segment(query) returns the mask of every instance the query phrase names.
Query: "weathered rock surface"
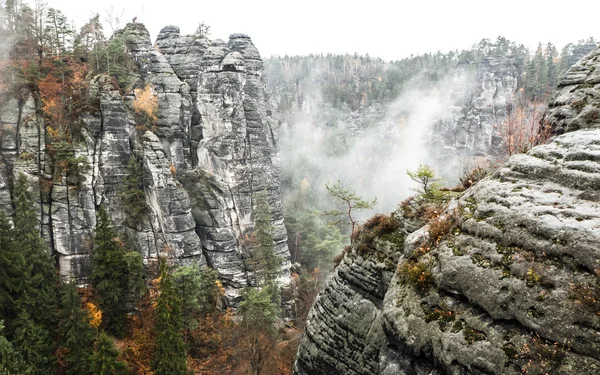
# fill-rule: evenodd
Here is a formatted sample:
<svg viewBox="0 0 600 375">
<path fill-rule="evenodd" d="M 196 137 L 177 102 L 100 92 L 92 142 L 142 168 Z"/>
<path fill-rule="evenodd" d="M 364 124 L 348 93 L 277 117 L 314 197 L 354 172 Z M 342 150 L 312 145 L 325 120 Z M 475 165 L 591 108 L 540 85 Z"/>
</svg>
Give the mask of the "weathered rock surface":
<svg viewBox="0 0 600 375">
<path fill-rule="evenodd" d="M 244 260 L 250 255 L 246 252 L 240 253 L 243 238 L 253 227 L 252 211 L 254 206 L 254 196 L 257 192 L 266 191 L 270 207 L 277 253 L 284 259 L 282 281 L 289 277 L 289 264 L 285 230 L 279 190 L 279 175 L 272 164 L 274 146 L 267 112 L 261 59 L 249 37 L 234 33 L 227 44 L 218 40 L 213 42 L 204 54 L 200 64 L 196 105 L 202 120 L 203 139 L 199 142 L 197 151 L 198 167 L 183 176 L 184 185 L 190 194 L 200 201 L 207 212 L 197 213 L 198 229 L 209 264 L 225 264 L 221 275 L 226 285 L 231 285 L 237 290 L 246 285 L 252 285 L 254 281 L 250 265 Z M 232 292 L 231 297 L 237 297 L 237 292 Z"/>
<path fill-rule="evenodd" d="M 48 162 L 44 142 L 44 126 L 36 116 L 36 104 L 33 97 L 20 102 L 13 100 L 4 103 L 0 112 L 2 171 L 0 175 L 0 207 L 11 211 L 10 194 L 13 175 L 25 172 L 40 199 L 40 217 L 44 236 L 53 252 L 57 253 L 62 276 L 84 284 L 90 271 L 96 214 L 101 204 L 106 206 L 113 221 L 139 249 L 147 260 L 167 254 L 182 263 L 208 264 L 217 270 L 232 301 L 241 294 L 239 289 L 255 283 L 253 269 L 246 261 L 252 250 L 244 247 L 244 238 L 252 233 L 254 222 L 253 213 L 255 193 L 266 191 L 272 215 L 277 249 L 283 260 L 281 282 L 289 281 L 289 260 L 279 189 L 279 175 L 272 162 L 275 151 L 267 108 L 261 57 L 248 36 L 233 34 L 228 43 L 217 41 L 211 43 L 207 39 L 180 35 L 177 27 L 170 26 L 161 30 L 155 50 L 145 27 L 138 23 L 131 23 L 119 32 L 137 66 L 135 86 L 123 96 L 114 86 L 110 77 L 101 74 L 91 81 L 91 95 L 99 104 L 97 111 L 82 115 L 82 141 L 74 144 L 74 156 L 88 160 L 89 169 L 83 171 L 77 184 L 69 176 L 56 176 L 52 165 Z M 123 181 L 128 172 L 127 164 L 132 156 L 143 165 L 143 185 L 146 198 L 146 213 L 137 218 L 127 217 L 122 196 Z M 147 86 L 151 87 L 158 101 L 156 124 L 139 124 L 132 105 L 140 91 Z"/>
<path fill-rule="evenodd" d="M 519 75 L 513 58 L 505 57 L 487 56 L 476 70 L 468 66 L 459 66 L 449 86 L 447 103 L 451 103 L 433 124 L 428 141 L 428 150 L 434 159 L 436 164 L 445 166 L 439 173 L 456 178 L 455 171 L 463 169 L 468 160 L 478 157 L 486 158 L 498 155 L 501 151 L 499 147 L 502 141 L 498 135 L 497 125 L 506 115 L 507 105 L 514 102 L 514 97 L 517 93 Z"/>
<path fill-rule="evenodd" d="M 371 288 L 375 274 L 369 264 L 382 258 L 377 252 L 358 255 L 359 243 L 347 254 L 310 312 L 308 324 L 299 349 L 296 367 L 296 374 L 515 374 L 523 373 L 596 374 L 600 371 L 600 326 L 599 309 L 600 284 L 595 273 L 600 263 L 600 125 L 591 113 L 600 106 L 594 72 L 600 67 L 599 47 L 571 69 L 560 84 L 560 90 L 544 117 L 560 135 L 524 154 L 514 156 L 493 174 L 475 185 L 450 204 L 444 214 L 455 226 L 432 245 L 427 225 L 407 236 L 403 244 L 384 258 L 395 262 L 400 269 L 408 265 L 422 264 L 430 276 L 420 273 L 413 278 L 396 271 L 388 284 L 383 276 L 376 280 L 388 288 L 375 291 Z M 430 240 L 431 250 L 425 254 L 414 250 Z M 422 289 L 415 281 L 422 276 L 431 284 Z M 586 97 L 585 105 L 572 105 Z"/>
</svg>

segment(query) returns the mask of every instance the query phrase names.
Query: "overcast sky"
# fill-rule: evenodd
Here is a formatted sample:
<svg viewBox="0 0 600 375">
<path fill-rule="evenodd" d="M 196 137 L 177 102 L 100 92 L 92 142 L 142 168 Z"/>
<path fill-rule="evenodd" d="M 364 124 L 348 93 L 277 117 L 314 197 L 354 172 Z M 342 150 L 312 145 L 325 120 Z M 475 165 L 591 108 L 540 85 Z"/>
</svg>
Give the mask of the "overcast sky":
<svg viewBox="0 0 600 375">
<path fill-rule="evenodd" d="M 551 1 L 547 0 L 506 0 L 490 2 L 483 0 L 409 0 L 368 0 L 360 1 L 344 0 L 300 0 L 294 1 L 254 0 L 197 1 L 170 0 L 166 1 L 116 0 L 91 1 L 47 0 L 50 6 L 60 9 L 79 27 L 96 12 L 104 18 L 111 5 L 117 14 L 123 11 L 123 25 L 134 17 L 145 23 L 154 40 L 160 29 L 167 25 L 178 25 L 183 33 L 193 33 L 199 23 L 203 21 L 211 26 L 212 38 L 227 39 L 231 33 L 248 33 L 264 58 L 271 55 L 295 55 L 313 53 L 359 53 L 390 60 L 428 52 L 467 48 L 483 38 L 493 39 L 501 35 L 532 48 L 539 42 L 551 41 L 559 47 L 592 36 L 599 39 L 600 31 L 596 18 L 600 11 L 600 1 L 590 0 Z M 108 26 L 106 34 L 111 34 Z"/>
</svg>

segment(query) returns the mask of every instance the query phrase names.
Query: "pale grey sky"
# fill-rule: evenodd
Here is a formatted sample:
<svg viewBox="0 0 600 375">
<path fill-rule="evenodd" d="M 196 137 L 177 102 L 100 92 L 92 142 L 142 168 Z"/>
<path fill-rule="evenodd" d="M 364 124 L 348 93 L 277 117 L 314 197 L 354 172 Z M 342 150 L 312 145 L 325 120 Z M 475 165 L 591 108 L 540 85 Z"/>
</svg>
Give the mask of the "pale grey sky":
<svg viewBox="0 0 600 375">
<path fill-rule="evenodd" d="M 550 41 L 561 47 L 567 43 L 590 37 L 600 38 L 600 28 L 595 18 L 600 12 L 600 1 L 588 0 L 555 1 L 549 0 L 506 0 L 490 2 L 483 0 L 399 0 L 395 1 L 375 0 L 299 0 L 294 2 L 269 0 L 186 1 L 178 0 L 158 1 L 126 0 L 83 1 L 63 0 L 47 0 L 50 6 L 60 9 L 79 27 L 97 11 L 103 18 L 110 7 L 119 12 L 123 10 L 123 25 L 135 16 L 148 27 L 154 40 L 160 29 L 167 25 L 178 25 L 183 33 L 192 33 L 201 20 L 211 26 L 212 38 L 227 39 L 230 34 L 240 32 L 250 35 L 262 56 L 319 53 L 359 53 L 390 60 L 428 52 L 467 48 L 483 38 L 495 39 L 499 34 L 534 49 L 538 41 Z"/>
</svg>

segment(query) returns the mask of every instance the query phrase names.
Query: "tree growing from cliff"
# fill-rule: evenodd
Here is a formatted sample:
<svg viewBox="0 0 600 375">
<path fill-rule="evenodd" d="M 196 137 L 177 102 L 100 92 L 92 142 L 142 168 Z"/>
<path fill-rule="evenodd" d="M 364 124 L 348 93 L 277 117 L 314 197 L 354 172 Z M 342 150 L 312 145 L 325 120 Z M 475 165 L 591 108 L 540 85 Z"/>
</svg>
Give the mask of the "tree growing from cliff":
<svg viewBox="0 0 600 375">
<path fill-rule="evenodd" d="M 113 84 L 119 89 L 121 93 L 129 92 L 136 78 L 135 73 L 137 67 L 135 62 L 126 47 L 125 38 L 122 34 L 114 34 L 107 42 L 99 41 L 94 47 L 91 53 L 91 57 L 94 62 L 94 73 L 105 73 L 114 79 Z"/>
<path fill-rule="evenodd" d="M 255 226 L 253 234 L 254 254 L 255 268 L 256 266 L 257 281 L 259 285 L 266 286 L 275 283 L 281 272 L 281 259 L 275 252 L 275 246 L 273 238 L 273 228 L 271 224 L 271 215 L 266 192 L 262 192 L 255 195 L 256 206 L 253 213 L 255 218 Z"/>
<path fill-rule="evenodd" d="M 183 328 L 182 301 L 176 290 L 174 282 L 165 258 L 161 258 L 159 268 L 159 280 L 158 287 L 159 295 L 156 301 L 156 328 L 157 332 L 156 341 L 155 362 L 154 367 L 156 375 L 186 375 L 188 372 L 186 361 L 187 352 L 183 337 Z"/>
<path fill-rule="evenodd" d="M 406 173 L 411 180 L 419 184 L 419 187 L 412 190 L 422 195 L 424 199 L 431 200 L 435 200 L 440 198 L 439 192 L 441 179 L 436 177 L 433 169 L 429 165 L 425 164 L 420 164 L 416 171 L 411 171 L 407 170 Z"/>
<path fill-rule="evenodd" d="M 57 56 L 63 55 L 71 49 L 74 35 L 74 30 L 66 16 L 64 16 L 60 10 L 53 8 L 49 8 L 46 15 L 46 26 L 45 31 L 48 37 L 49 52 Z"/>
<path fill-rule="evenodd" d="M 376 199 L 369 201 L 364 200 L 354 192 L 346 187 L 339 180 L 334 184 L 326 183 L 325 187 L 329 195 L 340 200 L 345 208 L 345 210 L 331 210 L 324 212 L 324 215 L 335 219 L 331 223 L 339 225 L 345 221 L 339 218 L 342 216 L 347 216 L 347 222 L 349 222 L 351 226 L 351 233 L 355 233 L 356 226 L 359 222 L 356 218 L 356 213 L 360 211 L 372 209 L 376 203 Z"/>
<path fill-rule="evenodd" d="M 158 105 L 158 99 L 157 94 L 154 89 L 149 83 L 142 89 L 134 89 L 135 99 L 132 105 L 137 116 L 137 125 L 145 127 L 147 129 L 152 129 L 156 123 L 157 119 Z"/>
<path fill-rule="evenodd" d="M 143 166 L 133 154 L 128 161 L 127 172 L 123 179 L 123 186 L 120 195 L 123 201 L 125 210 L 129 218 L 136 222 L 138 221 L 142 214 L 146 212 L 147 208 L 146 201 L 146 197 L 143 185 Z"/>
<path fill-rule="evenodd" d="M 109 216 L 105 208 L 101 206 L 98 216 L 95 237 L 95 243 L 93 259 L 92 282 L 100 308 L 103 314 L 103 327 L 108 331 L 120 337 L 126 333 L 128 305 L 135 304 L 139 296 L 140 290 L 132 290 L 132 286 L 137 286 L 144 283 L 140 280 L 144 275 L 141 271 L 143 267 L 141 255 L 133 252 L 127 252 L 124 245 L 111 225 Z"/>
<path fill-rule="evenodd" d="M 210 26 L 205 23 L 206 22 L 201 22 L 197 28 L 195 33 L 195 37 L 196 36 L 200 38 L 209 38 L 211 34 L 210 30 Z"/>
</svg>

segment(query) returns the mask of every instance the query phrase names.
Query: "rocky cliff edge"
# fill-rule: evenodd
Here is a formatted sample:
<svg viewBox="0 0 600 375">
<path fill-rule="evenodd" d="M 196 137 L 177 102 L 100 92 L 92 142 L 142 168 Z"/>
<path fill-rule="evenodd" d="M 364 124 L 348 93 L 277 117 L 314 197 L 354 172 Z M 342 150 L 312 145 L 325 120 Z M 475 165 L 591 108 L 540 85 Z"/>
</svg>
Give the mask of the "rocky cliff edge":
<svg viewBox="0 0 600 375">
<path fill-rule="evenodd" d="M 498 170 L 466 191 L 430 222 L 421 217 L 425 226 L 408 225 L 415 215 L 414 203 L 407 202 L 393 217 L 397 221 L 391 234 L 374 236 L 372 227 L 366 229 L 343 259 L 314 304 L 300 345 L 295 374 L 596 374 L 600 372 L 600 244 L 600 47 L 570 69 L 559 84 L 559 92 L 549 105 L 545 118 L 557 135 L 549 143 L 534 148 L 527 153 L 513 156 Z"/>
</svg>

